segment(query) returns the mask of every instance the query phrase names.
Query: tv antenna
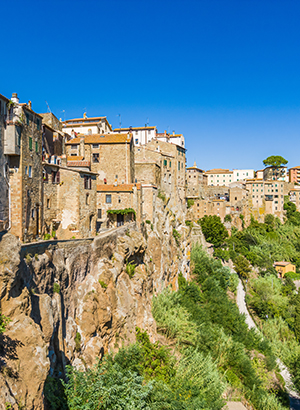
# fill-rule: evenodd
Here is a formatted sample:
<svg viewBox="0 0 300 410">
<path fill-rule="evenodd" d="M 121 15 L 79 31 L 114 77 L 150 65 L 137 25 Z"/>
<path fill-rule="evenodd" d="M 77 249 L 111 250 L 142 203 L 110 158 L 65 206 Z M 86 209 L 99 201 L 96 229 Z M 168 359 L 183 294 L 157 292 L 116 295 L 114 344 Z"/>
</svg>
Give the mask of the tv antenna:
<svg viewBox="0 0 300 410">
<path fill-rule="evenodd" d="M 146 126 L 150 125 L 149 124 L 149 118 L 147 118 Z"/>
<path fill-rule="evenodd" d="M 48 108 L 49 113 L 52 113 L 49 105 L 47 101 L 45 99 L 46 104 Z"/>
<path fill-rule="evenodd" d="M 119 127 L 121 130 L 122 123 L 121 118 L 121 114 L 116 115 L 119 117 Z"/>
<path fill-rule="evenodd" d="M 65 110 L 62 110 L 64 119 L 64 123 L 65 121 Z"/>
</svg>

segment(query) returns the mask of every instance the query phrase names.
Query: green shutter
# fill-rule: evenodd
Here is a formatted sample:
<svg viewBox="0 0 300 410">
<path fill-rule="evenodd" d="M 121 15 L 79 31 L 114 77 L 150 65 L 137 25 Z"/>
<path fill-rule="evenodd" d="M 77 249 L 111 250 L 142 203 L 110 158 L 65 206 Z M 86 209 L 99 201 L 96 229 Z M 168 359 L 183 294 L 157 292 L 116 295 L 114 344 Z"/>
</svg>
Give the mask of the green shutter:
<svg viewBox="0 0 300 410">
<path fill-rule="evenodd" d="M 32 137 L 29 137 L 29 149 L 32 150 Z"/>
<path fill-rule="evenodd" d="M 35 151 L 38 152 L 38 141 L 35 141 Z"/>
</svg>

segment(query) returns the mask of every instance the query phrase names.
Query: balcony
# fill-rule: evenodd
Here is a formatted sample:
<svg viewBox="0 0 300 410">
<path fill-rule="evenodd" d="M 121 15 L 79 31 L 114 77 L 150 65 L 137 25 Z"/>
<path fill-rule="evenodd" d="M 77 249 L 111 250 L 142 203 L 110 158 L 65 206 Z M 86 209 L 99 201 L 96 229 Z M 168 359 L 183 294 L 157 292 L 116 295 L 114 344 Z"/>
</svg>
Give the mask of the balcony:
<svg viewBox="0 0 300 410">
<path fill-rule="evenodd" d="M 21 134 L 21 130 L 20 126 L 13 124 L 9 124 L 6 128 L 4 135 L 4 154 L 7 155 L 20 155 L 20 148 Z"/>
</svg>

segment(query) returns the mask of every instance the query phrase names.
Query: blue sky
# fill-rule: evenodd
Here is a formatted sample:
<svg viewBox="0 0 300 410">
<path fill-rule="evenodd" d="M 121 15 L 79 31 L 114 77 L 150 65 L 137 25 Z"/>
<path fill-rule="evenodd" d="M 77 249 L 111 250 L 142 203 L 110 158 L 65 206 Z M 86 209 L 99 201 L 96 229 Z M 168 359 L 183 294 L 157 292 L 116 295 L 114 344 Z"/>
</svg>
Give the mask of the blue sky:
<svg viewBox="0 0 300 410">
<path fill-rule="evenodd" d="M 184 133 L 186 140 L 188 166 L 196 160 L 199 167 L 206 169 L 217 167 L 262 169 L 262 160 L 271 155 L 281 155 L 289 160 L 289 166 L 300 165 L 299 150 L 300 142 L 300 77 L 299 28 L 300 4 L 299 0 L 185 0 L 166 0 L 50 1 L 17 1 L 1 3 L 1 28 L 2 36 L 0 64 L 0 93 L 9 97 L 12 92 L 18 92 L 22 103 L 31 99 L 35 112 L 47 112 L 46 100 L 57 117 L 74 118 L 82 115 L 85 110 L 88 116 L 106 115 L 113 126 L 117 128 L 120 112 L 123 126 L 143 126 L 149 118 L 150 125 L 156 125 L 161 133 L 166 130 Z"/>
</svg>

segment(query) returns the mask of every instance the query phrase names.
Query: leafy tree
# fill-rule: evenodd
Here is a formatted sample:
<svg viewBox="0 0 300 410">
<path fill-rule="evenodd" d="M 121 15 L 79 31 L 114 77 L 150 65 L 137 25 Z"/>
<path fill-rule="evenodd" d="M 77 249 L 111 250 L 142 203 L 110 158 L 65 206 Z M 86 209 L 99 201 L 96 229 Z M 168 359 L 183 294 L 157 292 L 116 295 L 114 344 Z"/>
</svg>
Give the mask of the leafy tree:
<svg viewBox="0 0 300 410">
<path fill-rule="evenodd" d="M 299 343 L 300 339 L 300 292 L 299 292 L 296 297 L 295 300 L 295 314 L 294 329 L 296 338 L 298 341 Z"/>
<path fill-rule="evenodd" d="M 281 156 L 269 156 L 269 157 L 264 160 L 263 159 L 263 164 L 266 166 L 280 167 L 281 165 L 285 165 L 289 162 Z"/>
<path fill-rule="evenodd" d="M 223 244 L 225 240 L 228 236 L 228 233 L 226 229 L 221 221 L 220 217 L 213 215 L 208 216 L 206 215 L 198 221 L 200 223 L 202 230 L 203 233 L 207 242 L 211 243 L 218 247 L 219 246 Z"/>
<path fill-rule="evenodd" d="M 230 214 L 227 214 L 224 219 L 224 222 L 231 222 L 232 220 L 232 218 Z"/>
<path fill-rule="evenodd" d="M 251 271 L 251 268 L 249 262 L 244 256 L 240 255 L 239 255 L 235 258 L 234 265 L 235 271 L 241 276 L 244 278 L 248 278 Z"/>
<path fill-rule="evenodd" d="M 275 219 L 274 215 L 270 214 L 266 214 L 264 219 L 264 223 L 269 226 L 272 227 L 274 227 Z"/>
</svg>

